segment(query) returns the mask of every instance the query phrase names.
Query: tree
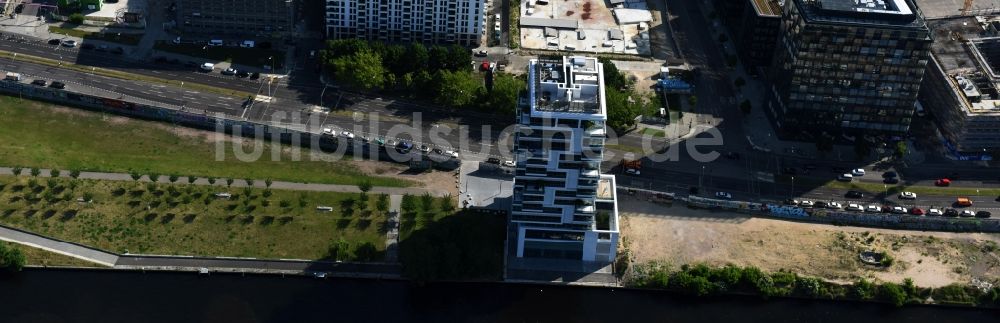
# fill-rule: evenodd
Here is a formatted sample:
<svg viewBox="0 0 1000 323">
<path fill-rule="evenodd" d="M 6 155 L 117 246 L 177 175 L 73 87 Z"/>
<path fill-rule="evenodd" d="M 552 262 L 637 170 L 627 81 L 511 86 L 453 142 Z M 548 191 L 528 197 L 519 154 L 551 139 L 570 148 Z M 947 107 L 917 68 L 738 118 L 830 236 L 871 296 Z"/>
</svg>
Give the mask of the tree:
<svg viewBox="0 0 1000 323">
<path fill-rule="evenodd" d="M 36 177 L 40 175 L 40 170 L 37 168 L 32 167 L 30 170 L 30 174 L 32 177 Z"/>
<path fill-rule="evenodd" d="M 359 261 L 373 261 L 377 255 L 377 250 L 375 246 L 372 242 L 366 241 L 359 244 L 355 245 L 354 249 L 355 259 Z"/>
<path fill-rule="evenodd" d="M 170 183 L 175 183 L 179 178 L 179 176 L 174 174 L 168 176 L 168 179 Z"/>
<path fill-rule="evenodd" d="M 508 115 L 514 115 L 517 104 L 518 96 L 521 90 L 525 89 L 525 82 L 509 74 L 494 74 L 494 79 L 492 88 L 490 92 L 484 96 L 482 107 L 488 111 L 495 112 L 501 112 Z"/>
<path fill-rule="evenodd" d="M 745 79 L 742 77 L 738 77 L 734 80 L 734 84 L 738 89 L 743 87 L 746 83 Z"/>
<path fill-rule="evenodd" d="M 448 66 L 447 59 L 448 61 L 449 52 L 447 48 L 445 47 L 435 45 L 430 48 L 428 66 L 427 70 L 434 72 L 441 70 L 445 70 Z"/>
<path fill-rule="evenodd" d="M 158 182 L 160 175 L 156 173 L 150 173 L 148 176 L 151 182 Z"/>
<path fill-rule="evenodd" d="M 740 109 L 745 115 L 749 115 L 751 113 L 752 105 L 751 107 L 751 102 L 747 99 L 746 99 L 740 103 Z"/>
<path fill-rule="evenodd" d="M 362 194 L 365 194 L 371 190 L 373 186 L 369 180 L 365 179 L 365 180 L 360 181 L 357 185 Z"/>
<path fill-rule="evenodd" d="M 75 169 L 70 171 L 69 176 L 74 179 L 77 179 L 80 175 L 80 171 Z"/>
<path fill-rule="evenodd" d="M 234 179 L 230 178 L 229 177 L 228 179 L 227 177 L 226 182 L 227 187 L 231 187 L 232 183 L 233 185 Z"/>
<path fill-rule="evenodd" d="M 15 176 L 19 176 L 22 172 L 23 168 L 19 166 L 15 166 L 12 168 L 12 172 Z"/>
<path fill-rule="evenodd" d="M 627 93 L 611 88 L 605 88 L 605 95 L 607 114 L 607 125 L 616 131 L 622 132 L 634 126 L 636 117 L 640 114 L 638 105 L 630 101 Z"/>
<path fill-rule="evenodd" d="M 436 76 L 440 87 L 434 102 L 453 108 L 467 107 L 474 103 L 478 97 L 482 88 L 481 81 L 468 71 L 452 71 L 439 70 Z"/>
<path fill-rule="evenodd" d="M 253 187 L 255 183 L 256 182 L 252 179 L 246 179 L 245 181 L 248 187 Z"/>
<path fill-rule="evenodd" d="M 895 154 L 897 158 L 901 158 L 907 155 L 908 153 L 908 147 L 905 141 L 901 140 L 896 143 L 895 152 Z"/>
<path fill-rule="evenodd" d="M 22 270 L 26 263 L 26 258 L 23 252 L 18 248 L 12 246 L 5 242 L 0 242 L 0 269 L 3 269 L 9 272 L 17 272 Z"/>
<path fill-rule="evenodd" d="M 453 71 L 458 71 L 467 70 L 469 63 L 472 59 L 470 50 L 462 46 L 455 44 L 448 47 L 448 54 L 444 68 Z"/>
<path fill-rule="evenodd" d="M 879 293 L 881 298 L 889 302 L 898 307 L 904 305 L 908 297 L 906 291 L 899 285 L 892 283 L 888 282 L 881 285 L 879 289 Z"/>
<path fill-rule="evenodd" d="M 50 177 L 58 177 L 61 175 L 61 171 L 57 169 L 51 169 L 50 172 Z"/>
<path fill-rule="evenodd" d="M 853 290 L 854 296 L 858 298 L 864 300 L 868 300 L 874 297 L 875 285 L 863 278 L 853 284 Z"/>
<path fill-rule="evenodd" d="M 46 187 L 50 189 L 51 190 L 58 186 L 58 182 L 57 180 L 53 178 L 50 178 L 46 180 Z"/>
<path fill-rule="evenodd" d="M 403 213 L 410 213 L 416 210 L 416 202 L 414 196 L 408 194 L 404 194 L 402 198 L 400 208 Z"/>
<path fill-rule="evenodd" d="M 193 176 L 187 176 L 186 179 L 188 184 L 193 184 L 197 179 L 197 177 Z"/>
<path fill-rule="evenodd" d="M 381 89 L 383 85 L 385 71 L 382 65 L 382 58 L 376 53 L 368 49 L 364 49 L 350 56 L 342 57 L 335 59 L 331 67 L 337 80 L 342 83 L 355 88 L 367 91 Z"/>
<path fill-rule="evenodd" d="M 73 24 L 79 25 L 84 23 L 85 17 L 85 16 L 80 13 L 74 13 L 69 16 L 69 22 Z"/>
<path fill-rule="evenodd" d="M 214 185 L 216 182 L 216 178 L 212 177 L 208 177 L 207 180 L 210 185 Z"/>
<path fill-rule="evenodd" d="M 621 90 L 625 89 L 628 85 L 628 80 L 624 76 L 618 69 L 616 65 L 607 58 L 599 58 L 600 64 L 601 62 L 603 66 L 604 80 L 606 88 Z"/>
<path fill-rule="evenodd" d="M 370 50 L 368 42 L 363 40 L 354 38 L 355 39 L 346 39 L 328 40 L 326 43 L 326 50 L 320 52 L 322 58 L 327 65 L 333 60 L 339 58 L 352 55 L 363 50 Z"/>
<path fill-rule="evenodd" d="M 332 244 L 328 251 L 328 257 L 334 260 L 343 261 L 349 260 L 350 255 L 349 248 L 349 243 L 341 237 L 336 241 Z"/>
<path fill-rule="evenodd" d="M 130 171 L 130 176 L 133 180 L 134 181 L 138 181 L 142 176 L 141 174 L 136 171 Z"/>
<path fill-rule="evenodd" d="M 447 213 L 453 212 L 456 206 L 454 201 L 450 195 L 447 196 L 441 197 L 439 199 L 439 209 L 444 212 Z"/>
<path fill-rule="evenodd" d="M 273 182 L 270 178 L 266 178 L 264 181 L 265 185 L 266 188 L 270 188 L 273 183 Z"/>
<path fill-rule="evenodd" d="M 427 70 L 429 62 L 429 53 L 427 49 L 423 44 L 414 42 L 410 44 L 407 48 L 405 61 L 409 64 L 404 65 L 406 73 L 412 73 Z"/>
<path fill-rule="evenodd" d="M 381 212 L 387 212 L 389 208 L 389 196 L 386 194 L 379 194 L 379 195 L 376 201 L 376 209 Z"/>
</svg>

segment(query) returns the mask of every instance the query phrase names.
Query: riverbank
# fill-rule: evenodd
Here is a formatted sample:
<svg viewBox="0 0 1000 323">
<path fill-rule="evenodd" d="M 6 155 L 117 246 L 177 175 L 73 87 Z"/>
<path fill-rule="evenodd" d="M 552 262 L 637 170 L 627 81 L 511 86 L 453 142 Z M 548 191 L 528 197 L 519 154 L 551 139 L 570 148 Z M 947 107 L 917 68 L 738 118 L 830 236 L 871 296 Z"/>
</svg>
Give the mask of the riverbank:
<svg viewBox="0 0 1000 323">
<path fill-rule="evenodd" d="M 774 298 L 765 301 L 756 297 L 724 296 L 693 300 L 688 296 L 668 292 L 631 289 L 496 283 L 415 283 L 386 279 L 326 279 L 281 275 L 227 274 L 199 275 L 192 273 L 152 272 L 133 271 L 28 269 L 18 275 L 0 277 L 0 286 L 6 293 L 0 293 L 0 316 L 15 322 L 102 322 L 117 321 L 140 322 L 290 322 L 325 321 L 332 317 L 349 322 L 660 322 L 871 322 L 987 322 L 995 319 L 994 312 L 982 309 L 915 306 L 898 309 L 879 304 Z"/>
</svg>

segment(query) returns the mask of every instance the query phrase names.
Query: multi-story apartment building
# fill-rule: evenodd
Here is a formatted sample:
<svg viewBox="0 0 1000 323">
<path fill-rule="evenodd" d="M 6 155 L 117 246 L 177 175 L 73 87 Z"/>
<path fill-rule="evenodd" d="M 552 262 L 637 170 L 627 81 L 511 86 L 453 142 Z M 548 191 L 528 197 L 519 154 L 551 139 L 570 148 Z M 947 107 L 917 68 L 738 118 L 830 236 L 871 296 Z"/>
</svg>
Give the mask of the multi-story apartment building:
<svg viewBox="0 0 1000 323">
<path fill-rule="evenodd" d="M 764 108 L 780 130 L 782 136 L 807 137 L 825 132 L 830 135 L 848 134 L 897 135 L 906 133 L 914 114 L 916 99 L 928 60 L 931 36 L 920 11 L 910 0 L 786 0 L 775 58 L 768 76 L 772 83 L 770 97 Z"/>
<path fill-rule="evenodd" d="M 603 155 L 607 116 L 603 83 L 603 66 L 596 58 L 573 56 L 556 60 L 534 59 L 529 62 L 527 95 L 521 100 L 517 115 L 518 131 L 515 147 L 516 169 L 510 218 L 510 230 L 516 237 L 516 257 L 566 259 L 606 263 L 614 260 L 619 236 L 615 184 L 615 176 L 600 174 L 600 165 Z"/>
<path fill-rule="evenodd" d="M 736 51 L 741 57 L 743 64 L 753 73 L 760 69 L 769 67 L 772 61 L 781 25 L 782 5 L 787 0 L 715 0 L 715 7 L 720 13 L 721 18 L 733 37 L 732 41 L 736 44 Z"/>
<path fill-rule="evenodd" d="M 254 35 L 260 37 L 272 37 L 277 38 L 286 36 L 294 31 L 293 23 L 294 19 L 294 0 L 176 0 L 177 28 L 186 33 L 208 34 L 215 35 Z"/>
<path fill-rule="evenodd" d="M 962 17 L 953 19 L 936 20 L 929 23 L 932 30 L 941 37 L 936 38 L 931 48 L 932 54 L 925 79 L 920 92 L 920 101 L 928 114 L 937 124 L 943 145 L 953 158 L 964 160 L 979 160 L 993 156 L 1000 150 L 1000 31 L 1000 19 L 987 19 L 979 17 Z"/>
<path fill-rule="evenodd" d="M 331 39 L 354 38 L 394 42 L 451 43 L 467 46 L 478 46 L 483 35 L 484 21 L 484 0 L 478 0 L 346 0 L 326 0 L 326 36 Z"/>
</svg>

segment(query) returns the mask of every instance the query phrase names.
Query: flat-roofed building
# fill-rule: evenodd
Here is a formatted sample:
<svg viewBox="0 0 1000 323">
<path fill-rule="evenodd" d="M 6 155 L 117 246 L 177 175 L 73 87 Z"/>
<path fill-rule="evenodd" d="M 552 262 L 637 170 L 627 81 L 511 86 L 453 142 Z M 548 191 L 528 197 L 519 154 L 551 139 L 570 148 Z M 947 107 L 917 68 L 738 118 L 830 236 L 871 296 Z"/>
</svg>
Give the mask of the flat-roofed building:
<svg viewBox="0 0 1000 323">
<path fill-rule="evenodd" d="M 177 27 L 185 33 L 208 34 L 222 36 L 231 35 L 267 37 L 278 38 L 290 35 L 294 30 L 293 26 L 295 0 L 176 0 Z"/>
<path fill-rule="evenodd" d="M 356 0 L 326 0 L 326 36 L 332 39 L 355 38 L 388 42 L 411 42 L 457 44 L 465 46 L 479 46 L 483 36 L 484 24 L 484 2 L 480 0 L 382 0 L 378 1 Z"/>
</svg>

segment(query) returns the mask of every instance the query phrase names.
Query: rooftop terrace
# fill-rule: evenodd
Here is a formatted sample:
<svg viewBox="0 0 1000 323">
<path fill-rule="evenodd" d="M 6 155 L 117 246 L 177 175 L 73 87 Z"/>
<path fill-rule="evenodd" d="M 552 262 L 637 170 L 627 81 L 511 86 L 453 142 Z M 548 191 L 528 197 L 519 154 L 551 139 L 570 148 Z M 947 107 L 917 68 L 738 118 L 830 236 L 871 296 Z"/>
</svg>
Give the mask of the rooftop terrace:
<svg viewBox="0 0 1000 323">
<path fill-rule="evenodd" d="M 920 16 L 919 10 L 915 6 L 911 7 L 910 0 L 785 0 L 797 2 L 801 12 L 807 20 L 823 21 L 833 23 L 843 23 L 873 25 L 898 28 L 922 28 L 924 23 Z"/>
<path fill-rule="evenodd" d="M 604 107 L 603 74 L 603 68 L 596 58 L 579 56 L 569 56 L 559 60 L 544 59 L 532 60 L 529 66 L 529 99 L 532 115 L 543 113 L 566 113 L 597 116 L 603 119 L 606 115 Z"/>
</svg>

